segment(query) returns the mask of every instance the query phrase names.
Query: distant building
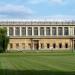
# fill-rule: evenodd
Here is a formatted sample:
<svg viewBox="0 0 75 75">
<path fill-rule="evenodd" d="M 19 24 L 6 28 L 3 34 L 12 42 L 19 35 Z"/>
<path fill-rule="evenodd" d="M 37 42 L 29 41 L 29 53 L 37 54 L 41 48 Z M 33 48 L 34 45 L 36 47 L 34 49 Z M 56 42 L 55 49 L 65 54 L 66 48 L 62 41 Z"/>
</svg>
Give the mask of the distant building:
<svg viewBox="0 0 75 75">
<path fill-rule="evenodd" d="M 10 38 L 9 44 L 7 49 L 10 50 L 68 50 L 75 49 L 75 22 L 73 21 L 28 21 L 24 20 L 26 21 L 0 21 L 0 27 L 6 27 L 7 29 L 7 36 L 11 37 Z"/>
</svg>

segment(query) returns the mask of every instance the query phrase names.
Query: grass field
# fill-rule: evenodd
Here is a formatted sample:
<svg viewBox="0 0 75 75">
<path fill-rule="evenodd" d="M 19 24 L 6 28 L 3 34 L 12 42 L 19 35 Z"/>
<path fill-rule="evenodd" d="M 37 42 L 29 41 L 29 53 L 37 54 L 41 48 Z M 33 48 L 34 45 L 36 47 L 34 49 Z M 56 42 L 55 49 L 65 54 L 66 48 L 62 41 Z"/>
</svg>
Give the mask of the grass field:
<svg viewBox="0 0 75 75">
<path fill-rule="evenodd" d="M 19 53 L 15 52 L 17 53 L 1 53 L 0 56 L 0 75 L 75 75 L 75 53 L 70 53 L 72 52 L 66 53 L 68 52 L 62 53 L 51 53 L 45 52 L 47 53 L 43 52 L 45 53 L 41 52 L 17 52 Z"/>
</svg>

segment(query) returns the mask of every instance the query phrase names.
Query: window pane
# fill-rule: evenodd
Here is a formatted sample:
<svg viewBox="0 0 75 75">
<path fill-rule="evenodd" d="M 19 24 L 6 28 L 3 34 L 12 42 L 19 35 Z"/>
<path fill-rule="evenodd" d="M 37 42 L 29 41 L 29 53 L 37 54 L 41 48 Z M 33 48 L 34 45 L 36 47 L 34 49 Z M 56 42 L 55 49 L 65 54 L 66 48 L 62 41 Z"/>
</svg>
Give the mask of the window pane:
<svg viewBox="0 0 75 75">
<path fill-rule="evenodd" d="M 38 35 L 38 27 L 34 27 L 34 35 Z"/>
<path fill-rule="evenodd" d="M 63 33 L 62 27 L 58 27 L 58 35 L 62 35 Z"/>
<path fill-rule="evenodd" d="M 62 48 L 62 43 L 59 43 L 59 48 Z"/>
<path fill-rule="evenodd" d="M 40 35 L 44 35 L 44 27 L 40 27 Z"/>
<path fill-rule="evenodd" d="M 56 27 L 52 27 L 52 35 L 56 35 Z"/>
<path fill-rule="evenodd" d="M 47 47 L 48 48 L 50 48 L 50 44 L 48 42 Z"/>
<path fill-rule="evenodd" d="M 18 50 L 19 46 L 19 43 L 16 43 L 16 47 Z"/>
<path fill-rule="evenodd" d="M 22 34 L 23 36 L 26 35 L 26 27 L 22 27 Z"/>
<path fill-rule="evenodd" d="M 9 36 L 13 36 L 13 27 L 9 27 Z"/>
<path fill-rule="evenodd" d="M 20 35 L 20 29 L 21 28 L 17 27 L 15 29 L 15 35 L 18 36 Z"/>
<path fill-rule="evenodd" d="M 56 48 L 56 44 L 54 42 L 53 47 L 54 48 Z"/>
<path fill-rule="evenodd" d="M 65 43 L 65 48 L 68 48 L 68 43 Z"/>
<path fill-rule="evenodd" d="M 68 27 L 64 27 L 64 35 L 69 35 L 69 32 Z"/>
<path fill-rule="evenodd" d="M 28 35 L 32 35 L 32 27 L 28 27 Z"/>
<path fill-rule="evenodd" d="M 50 27 L 47 27 L 46 30 L 46 35 L 50 35 Z"/>
</svg>

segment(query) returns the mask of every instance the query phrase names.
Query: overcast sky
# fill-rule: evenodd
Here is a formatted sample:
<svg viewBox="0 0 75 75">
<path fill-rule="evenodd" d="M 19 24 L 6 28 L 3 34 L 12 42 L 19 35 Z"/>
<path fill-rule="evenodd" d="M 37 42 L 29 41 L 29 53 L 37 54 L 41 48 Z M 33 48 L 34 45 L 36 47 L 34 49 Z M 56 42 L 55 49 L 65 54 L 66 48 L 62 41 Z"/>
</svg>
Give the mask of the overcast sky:
<svg viewBox="0 0 75 75">
<path fill-rule="evenodd" d="M 67 17 L 67 16 L 71 17 L 71 18 L 75 16 L 75 0 L 0 0 L 0 18 L 25 18 L 37 16 L 37 17 L 44 16 L 50 16 L 55 17 L 60 16 L 58 17 L 62 16 Z"/>
</svg>

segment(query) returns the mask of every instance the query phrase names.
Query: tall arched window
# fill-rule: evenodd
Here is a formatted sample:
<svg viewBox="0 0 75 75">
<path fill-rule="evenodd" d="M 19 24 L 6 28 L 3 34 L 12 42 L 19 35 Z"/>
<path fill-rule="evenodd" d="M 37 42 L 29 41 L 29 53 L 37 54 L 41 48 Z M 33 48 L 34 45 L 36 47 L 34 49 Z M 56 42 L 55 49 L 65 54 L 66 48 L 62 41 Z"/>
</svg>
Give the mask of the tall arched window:
<svg viewBox="0 0 75 75">
<path fill-rule="evenodd" d="M 25 36 L 26 34 L 26 27 L 22 27 L 22 36 Z"/>
<path fill-rule="evenodd" d="M 64 27 L 64 35 L 69 35 L 69 32 L 68 27 Z"/>
<path fill-rule="evenodd" d="M 46 35 L 50 35 L 50 27 L 46 27 Z"/>
<path fill-rule="evenodd" d="M 13 27 L 9 27 L 9 36 L 13 36 Z"/>
<path fill-rule="evenodd" d="M 18 36 L 20 35 L 20 27 L 16 27 L 15 30 L 15 35 Z"/>
<path fill-rule="evenodd" d="M 44 27 L 40 27 L 40 35 L 44 35 Z"/>
<path fill-rule="evenodd" d="M 56 27 L 52 27 L 52 35 L 56 35 Z"/>
<path fill-rule="evenodd" d="M 63 31 L 62 27 L 58 27 L 58 35 L 63 35 Z"/>
<path fill-rule="evenodd" d="M 28 35 L 32 35 L 32 27 L 28 27 Z"/>
<path fill-rule="evenodd" d="M 38 27 L 34 27 L 34 35 L 38 35 Z"/>
</svg>

